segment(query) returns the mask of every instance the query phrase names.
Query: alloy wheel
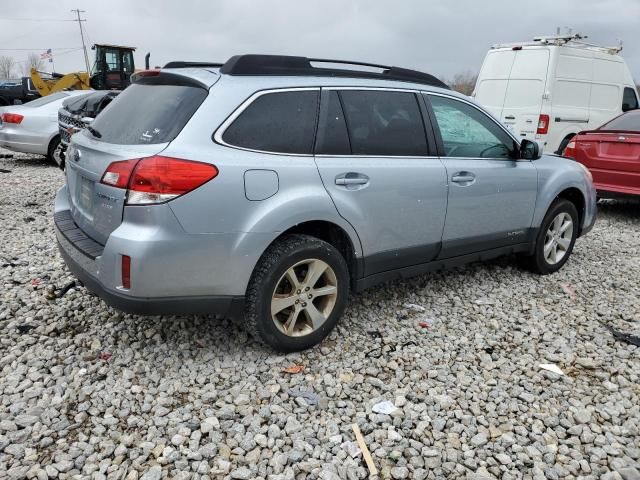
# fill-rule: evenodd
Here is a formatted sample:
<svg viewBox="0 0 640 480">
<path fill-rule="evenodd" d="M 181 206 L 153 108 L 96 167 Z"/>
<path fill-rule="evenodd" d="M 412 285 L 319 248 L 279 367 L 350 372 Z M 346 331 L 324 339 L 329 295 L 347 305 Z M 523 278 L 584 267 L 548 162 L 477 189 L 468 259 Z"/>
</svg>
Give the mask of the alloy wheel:
<svg viewBox="0 0 640 480">
<path fill-rule="evenodd" d="M 330 316 L 335 306 L 338 293 L 337 277 L 333 269 L 324 261 L 317 259 L 306 259 L 295 264 L 285 271 L 276 284 L 271 301 L 271 313 L 272 319 L 278 329 L 287 336 L 302 336 L 307 335 L 318 329 Z"/>
<path fill-rule="evenodd" d="M 571 216 L 565 212 L 560 212 L 553 220 L 549 226 L 545 236 L 544 248 L 543 251 L 546 262 L 551 265 L 557 264 L 567 255 L 573 236 L 573 221 Z"/>
</svg>

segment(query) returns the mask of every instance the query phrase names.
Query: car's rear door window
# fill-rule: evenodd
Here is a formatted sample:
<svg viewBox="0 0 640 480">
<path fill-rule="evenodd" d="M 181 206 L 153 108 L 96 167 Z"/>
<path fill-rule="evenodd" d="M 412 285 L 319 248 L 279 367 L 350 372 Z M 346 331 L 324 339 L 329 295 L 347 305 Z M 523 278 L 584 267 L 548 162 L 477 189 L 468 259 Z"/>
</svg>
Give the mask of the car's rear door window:
<svg viewBox="0 0 640 480">
<path fill-rule="evenodd" d="M 338 92 L 330 90 L 323 93 L 324 97 L 321 103 L 317 135 L 315 149 L 315 153 L 329 155 L 346 155 L 351 154 L 350 142 L 345 119 Z"/>
<path fill-rule="evenodd" d="M 252 101 L 226 129 L 222 135 L 222 141 L 229 145 L 252 150 L 277 153 L 298 154 L 312 154 L 317 120 L 319 93 L 319 89 L 312 90 L 298 90 L 266 93 L 259 96 Z"/>
<path fill-rule="evenodd" d="M 624 87 L 622 106 L 623 110 L 631 110 L 639 108 L 638 99 L 636 93 L 634 89 L 629 87 Z"/>
<path fill-rule="evenodd" d="M 347 126 L 352 154 L 357 155 L 386 156 L 424 156 L 428 155 L 427 141 L 421 113 L 416 94 L 409 92 L 378 90 L 341 90 L 339 95 Z"/>
<path fill-rule="evenodd" d="M 208 94 L 206 89 L 194 86 L 165 84 L 132 84 L 114 99 L 98 116 L 92 125 L 92 131 L 99 140 L 108 143 L 127 145 L 158 144 L 172 141 L 179 133 L 201 104 Z"/>
<path fill-rule="evenodd" d="M 451 98 L 434 95 L 426 95 L 432 106 L 444 147 L 445 156 L 450 157 L 477 158 L 512 158 L 516 147 L 514 140 L 493 120 L 476 108 L 466 103 Z"/>
</svg>

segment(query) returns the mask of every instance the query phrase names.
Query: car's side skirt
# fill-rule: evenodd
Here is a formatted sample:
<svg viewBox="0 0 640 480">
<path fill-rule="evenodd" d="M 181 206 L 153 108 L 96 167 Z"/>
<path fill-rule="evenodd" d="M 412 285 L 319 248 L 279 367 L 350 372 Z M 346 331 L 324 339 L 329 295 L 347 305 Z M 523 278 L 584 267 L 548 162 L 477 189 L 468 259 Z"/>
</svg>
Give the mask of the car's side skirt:
<svg viewBox="0 0 640 480">
<path fill-rule="evenodd" d="M 378 284 L 386 282 L 409 278 L 426 273 L 440 270 L 444 270 L 453 268 L 477 261 L 483 261 L 515 253 L 532 253 L 535 245 L 533 242 L 525 242 L 482 251 L 470 254 L 458 256 L 400 268 L 393 269 L 367 276 L 356 281 L 355 290 L 360 291 Z"/>
</svg>

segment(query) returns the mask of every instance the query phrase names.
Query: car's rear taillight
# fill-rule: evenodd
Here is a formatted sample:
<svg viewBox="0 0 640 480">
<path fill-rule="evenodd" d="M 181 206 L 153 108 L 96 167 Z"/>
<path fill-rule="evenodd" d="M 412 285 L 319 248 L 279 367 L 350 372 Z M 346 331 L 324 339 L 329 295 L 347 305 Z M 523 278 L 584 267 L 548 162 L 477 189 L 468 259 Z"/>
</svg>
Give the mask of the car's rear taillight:
<svg viewBox="0 0 640 480">
<path fill-rule="evenodd" d="M 139 160 L 128 160 L 112 162 L 102 176 L 101 183 L 120 188 L 127 188 L 129 183 L 130 177 L 132 172 Z"/>
<path fill-rule="evenodd" d="M 111 163 L 103 175 L 101 183 L 115 187 L 128 189 L 127 204 L 134 205 L 163 203 L 194 190 L 218 175 L 218 170 L 214 165 L 188 160 L 159 156 L 155 156 L 141 159 L 121 161 Z"/>
<path fill-rule="evenodd" d="M 563 156 L 574 159 L 576 158 L 576 142 L 575 140 L 571 140 L 567 145 L 562 153 Z"/>
<path fill-rule="evenodd" d="M 121 255 L 121 273 L 122 287 L 126 289 L 131 289 L 131 260 L 130 256 L 126 255 Z"/>
<path fill-rule="evenodd" d="M 546 134 L 548 133 L 549 125 L 549 115 L 544 114 L 540 114 L 539 116 L 539 120 L 537 129 L 536 134 Z"/>
<path fill-rule="evenodd" d="M 2 119 L 3 123 L 17 124 L 21 123 L 24 117 L 23 115 L 12 113 L 3 113 L 2 115 Z"/>
</svg>

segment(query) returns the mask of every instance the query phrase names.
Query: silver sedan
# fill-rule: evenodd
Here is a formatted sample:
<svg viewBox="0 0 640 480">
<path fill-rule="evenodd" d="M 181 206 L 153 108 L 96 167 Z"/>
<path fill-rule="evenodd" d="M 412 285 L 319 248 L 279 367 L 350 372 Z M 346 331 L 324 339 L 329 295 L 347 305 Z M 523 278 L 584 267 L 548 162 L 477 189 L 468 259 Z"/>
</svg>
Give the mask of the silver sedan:
<svg viewBox="0 0 640 480">
<path fill-rule="evenodd" d="M 0 108 L 0 146 L 15 152 L 38 154 L 47 156 L 51 161 L 57 146 L 60 142 L 57 113 L 64 100 L 72 96 L 87 95 L 93 91 L 65 91 L 52 94 L 21 105 L 14 105 Z"/>
</svg>

